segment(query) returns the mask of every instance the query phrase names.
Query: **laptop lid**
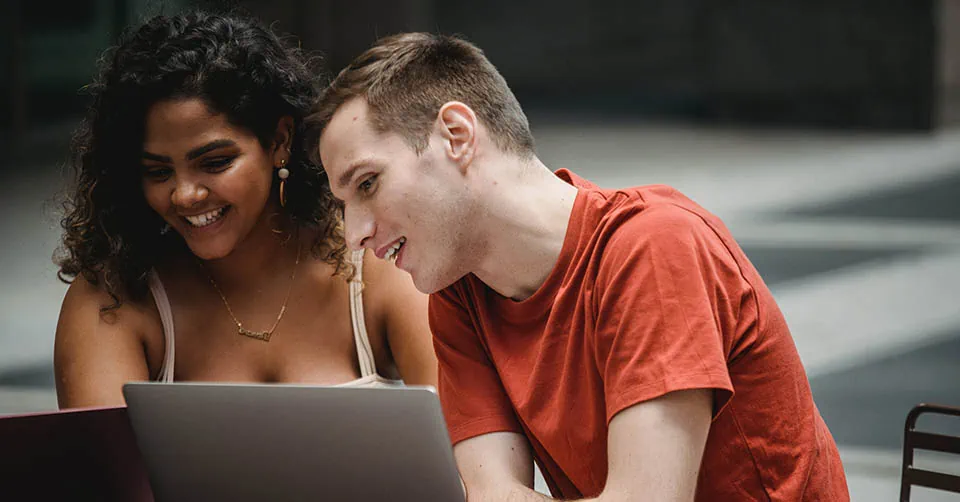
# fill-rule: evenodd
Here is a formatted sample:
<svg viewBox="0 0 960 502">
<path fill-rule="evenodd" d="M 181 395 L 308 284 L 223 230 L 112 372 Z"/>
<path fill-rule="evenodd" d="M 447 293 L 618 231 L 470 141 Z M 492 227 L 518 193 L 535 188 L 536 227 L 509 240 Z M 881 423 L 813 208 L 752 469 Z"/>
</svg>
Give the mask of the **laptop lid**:
<svg viewBox="0 0 960 502">
<path fill-rule="evenodd" d="M 139 382 L 126 384 L 123 389 L 130 418 L 157 501 L 263 500 L 464 501 L 463 493 L 437 395 L 428 388 L 356 388 L 285 385 Z"/>
</svg>

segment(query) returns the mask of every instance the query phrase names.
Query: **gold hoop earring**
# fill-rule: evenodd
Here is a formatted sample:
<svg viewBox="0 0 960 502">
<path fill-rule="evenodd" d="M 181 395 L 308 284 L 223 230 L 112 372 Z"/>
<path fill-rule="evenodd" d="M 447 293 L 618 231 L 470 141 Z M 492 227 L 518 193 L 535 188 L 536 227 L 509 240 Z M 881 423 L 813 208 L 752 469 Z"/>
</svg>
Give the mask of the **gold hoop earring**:
<svg viewBox="0 0 960 502">
<path fill-rule="evenodd" d="M 278 170 L 278 177 L 280 178 L 279 193 L 280 203 L 281 207 L 285 207 L 286 203 L 285 187 L 286 181 L 290 174 L 289 170 L 285 167 L 286 159 L 282 159 L 280 162 L 280 167 Z"/>
</svg>

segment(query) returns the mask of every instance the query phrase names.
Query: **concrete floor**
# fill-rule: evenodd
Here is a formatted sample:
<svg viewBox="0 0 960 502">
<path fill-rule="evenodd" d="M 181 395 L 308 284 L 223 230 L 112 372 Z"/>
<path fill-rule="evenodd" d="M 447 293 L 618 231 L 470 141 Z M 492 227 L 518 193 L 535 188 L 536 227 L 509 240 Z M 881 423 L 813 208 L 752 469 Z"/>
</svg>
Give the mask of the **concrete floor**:
<svg viewBox="0 0 960 502">
<path fill-rule="evenodd" d="M 567 167 L 605 187 L 658 183 L 672 184 L 724 219 L 772 288 L 790 325 L 809 374 L 819 408 L 841 447 L 854 501 L 897 500 L 902 423 L 911 406 L 923 401 L 960 405 L 960 130 L 925 135 L 891 135 L 714 129 L 538 115 L 531 117 L 541 157 L 552 168 Z M 55 409 L 51 363 L 53 335 L 65 286 L 57 281 L 50 257 L 57 244 L 56 207 L 50 201 L 63 179 L 55 165 L 64 145 L 55 141 L 40 155 L 0 170 L 0 199 L 4 216 L 0 221 L 0 328 L 0 414 Z M 937 492 L 917 489 L 913 501 L 960 500 Z M 37 133 L 34 142 L 70 130 L 62 127 Z M 960 424 L 930 424 L 960 434 Z"/>
</svg>

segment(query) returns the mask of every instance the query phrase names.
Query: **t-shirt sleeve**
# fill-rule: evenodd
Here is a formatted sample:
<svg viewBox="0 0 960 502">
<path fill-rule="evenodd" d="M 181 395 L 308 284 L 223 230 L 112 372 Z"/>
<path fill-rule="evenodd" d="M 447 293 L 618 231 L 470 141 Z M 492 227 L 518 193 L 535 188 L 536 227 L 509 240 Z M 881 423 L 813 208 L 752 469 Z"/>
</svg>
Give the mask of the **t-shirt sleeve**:
<svg viewBox="0 0 960 502">
<path fill-rule="evenodd" d="M 465 303 L 456 292 L 455 285 L 430 296 L 429 307 L 429 319 L 439 366 L 438 392 L 451 439 L 453 444 L 480 435 L 495 432 L 523 432 L 501 382 L 498 374 L 482 344 Z"/>
<path fill-rule="evenodd" d="M 721 239 L 699 216 L 679 207 L 665 206 L 646 209 L 624 218 L 611 236 L 603 253 L 597 277 L 597 325 L 595 345 L 597 364 L 603 378 L 607 422 L 625 408 L 679 390 L 710 389 L 714 391 L 714 418 L 734 394 L 726 362 L 721 310 L 725 312 L 731 301 L 738 301 L 741 276 L 738 265 Z"/>
</svg>

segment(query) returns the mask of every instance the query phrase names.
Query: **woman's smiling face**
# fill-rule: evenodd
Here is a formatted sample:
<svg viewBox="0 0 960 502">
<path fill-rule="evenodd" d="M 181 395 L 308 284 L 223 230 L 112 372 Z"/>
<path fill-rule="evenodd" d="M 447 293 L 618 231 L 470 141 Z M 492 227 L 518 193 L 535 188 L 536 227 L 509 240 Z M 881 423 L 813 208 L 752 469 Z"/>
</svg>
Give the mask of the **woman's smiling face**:
<svg viewBox="0 0 960 502">
<path fill-rule="evenodd" d="M 274 167 L 281 160 L 274 151 L 267 151 L 254 133 L 230 123 L 225 115 L 213 112 L 199 97 L 160 101 L 151 107 L 146 117 L 142 162 L 142 187 L 147 204 L 181 235 L 192 252 L 201 259 L 209 260 L 227 257 L 249 234 L 276 201 L 270 199 Z"/>
</svg>

